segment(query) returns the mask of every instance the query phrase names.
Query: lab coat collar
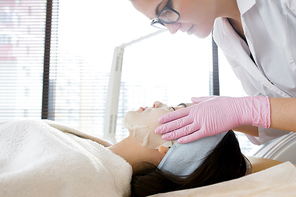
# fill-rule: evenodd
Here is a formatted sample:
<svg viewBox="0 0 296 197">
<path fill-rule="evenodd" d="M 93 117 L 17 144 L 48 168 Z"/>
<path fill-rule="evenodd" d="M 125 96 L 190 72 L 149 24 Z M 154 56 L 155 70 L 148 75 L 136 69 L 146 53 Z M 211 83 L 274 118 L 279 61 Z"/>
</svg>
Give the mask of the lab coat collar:
<svg viewBox="0 0 296 197">
<path fill-rule="evenodd" d="M 241 14 L 242 15 L 248 11 L 249 9 L 255 5 L 255 0 L 237 0 L 237 4 L 240 12 Z"/>
</svg>

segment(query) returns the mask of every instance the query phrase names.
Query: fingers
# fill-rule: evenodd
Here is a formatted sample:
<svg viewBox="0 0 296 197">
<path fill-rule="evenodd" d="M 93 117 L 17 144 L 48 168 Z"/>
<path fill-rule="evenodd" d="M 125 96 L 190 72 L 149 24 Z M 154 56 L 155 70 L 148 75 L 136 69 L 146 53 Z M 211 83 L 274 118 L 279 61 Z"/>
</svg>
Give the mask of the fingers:
<svg viewBox="0 0 296 197">
<path fill-rule="evenodd" d="M 162 134 L 179 129 L 186 126 L 187 125 L 191 124 L 192 122 L 193 121 L 188 118 L 189 117 L 183 117 L 185 118 L 181 118 L 165 124 L 160 126 L 155 129 L 155 133 L 160 134 Z"/>
<path fill-rule="evenodd" d="M 158 120 L 160 123 L 164 123 L 174 120 L 184 117 L 188 115 L 190 111 L 190 108 L 183 108 L 185 109 L 181 109 L 170 113 L 168 113 L 160 117 Z"/>
<path fill-rule="evenodd" d="M 177 142 L 181 144 L 192 142 L 205 137 L 210 136 L 209 134 L 211 134 L 206 132 L 202 129 L 200 130 L 199 130 L 193 133 L 183 137 L 179 139 L 178 140 Z"/>
<path fill-rule="evenodd" d="M 162 137 L 162 139 L 167 140 L 173 140 L 184 136 L 188 136 L 187 135 L 192 133 L 198 130 L 199 129 L 195 127 L 197 126 L 193 124 L 189 124 L 191 125 L 188 125 L 179 129 L 173 131 L 165 134 Z"/>
</svg>

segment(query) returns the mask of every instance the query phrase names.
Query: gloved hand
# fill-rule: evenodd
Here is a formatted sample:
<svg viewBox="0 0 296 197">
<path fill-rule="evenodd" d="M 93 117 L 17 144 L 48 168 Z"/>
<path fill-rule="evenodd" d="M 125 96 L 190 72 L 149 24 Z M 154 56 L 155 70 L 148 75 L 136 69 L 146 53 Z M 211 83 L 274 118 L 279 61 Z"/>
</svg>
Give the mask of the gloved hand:
<svg viewBox="0 0 296 197">
<path fill-rule="evenodd" d="M 218 134 L 242 125 L 251 125 L 259 127 L 270 128 L 270 102 L 268 97 L 261 96 L 253 97 L 227 97 L 213 96 L 211 97 L 206 97 L 192 98 L 192 102 L 196 103 L 196 104 L 184 109 L 169 113 L 162 116 L 157 120 L 161 123 L 166 123 L 156 128 L 155 132 L 158 134 L 165 134 L 161 137 L 165 140 L 171 140 L 179 138 L 178 143 L 188 143 L 204 137 Z"/>
</svg>

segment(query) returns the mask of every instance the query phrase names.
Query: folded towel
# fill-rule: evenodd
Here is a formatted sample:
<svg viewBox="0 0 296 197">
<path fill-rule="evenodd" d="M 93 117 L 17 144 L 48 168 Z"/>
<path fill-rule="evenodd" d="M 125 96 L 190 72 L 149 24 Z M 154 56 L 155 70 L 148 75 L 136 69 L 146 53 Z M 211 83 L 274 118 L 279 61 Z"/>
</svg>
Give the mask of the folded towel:
<svg viewBox="0 0 296 197">
<path fill-rule="evenodd" d="M 195 171 L 202 163 L 206 157 L 210 154 L 217 145 L 223 138 L 227 132 L 225 132 L 220 134 L 203 138 L 186 144 L 180 144 L 176 141 L 166 154 L 158 166 L 159 169 L 173 174 L 182 176 L 189 175 Z"/>
</svg>

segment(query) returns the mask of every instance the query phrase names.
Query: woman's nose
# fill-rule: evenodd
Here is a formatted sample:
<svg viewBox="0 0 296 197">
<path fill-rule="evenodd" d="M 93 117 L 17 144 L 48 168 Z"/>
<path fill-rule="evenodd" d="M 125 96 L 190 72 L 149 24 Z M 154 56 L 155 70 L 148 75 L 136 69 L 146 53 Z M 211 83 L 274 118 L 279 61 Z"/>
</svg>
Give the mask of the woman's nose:
<svg viewBox="0 0 296 197">
<path fill-rule="evenodd" d="M 162 103 L 158 101 L 155 101 L 153 104 L 153 108 L 157 108 L 161 107 Z"/>
<path fill-rule="evenodd" d="M 175 23 L 173 24 L 165 24 L 166 28 L 167 27 L 171 34 L 175 34 L 180 28 L 181 24 L 179 23 Z"/>
</svg>

